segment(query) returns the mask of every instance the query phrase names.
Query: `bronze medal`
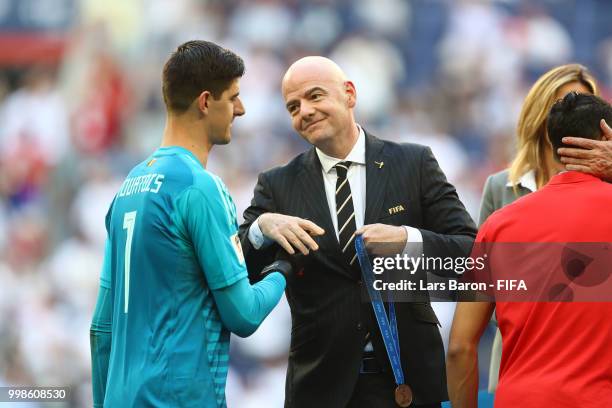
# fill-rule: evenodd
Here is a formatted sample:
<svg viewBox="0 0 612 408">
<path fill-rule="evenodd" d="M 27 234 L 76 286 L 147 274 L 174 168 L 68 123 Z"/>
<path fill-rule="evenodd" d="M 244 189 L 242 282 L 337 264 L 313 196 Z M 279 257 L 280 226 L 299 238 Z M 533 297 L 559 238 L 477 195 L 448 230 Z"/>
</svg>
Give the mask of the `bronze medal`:
<svg viewBox="0 0 612 408">
<path fill-rule="evenodd" d="M 408 407 L 411 405 L 413 398 L 413 394 L 411 388 L 406 384 L 399 384 L 395 390 L 395 400 L 398 405 L 403 408 Z"/>
</svg>

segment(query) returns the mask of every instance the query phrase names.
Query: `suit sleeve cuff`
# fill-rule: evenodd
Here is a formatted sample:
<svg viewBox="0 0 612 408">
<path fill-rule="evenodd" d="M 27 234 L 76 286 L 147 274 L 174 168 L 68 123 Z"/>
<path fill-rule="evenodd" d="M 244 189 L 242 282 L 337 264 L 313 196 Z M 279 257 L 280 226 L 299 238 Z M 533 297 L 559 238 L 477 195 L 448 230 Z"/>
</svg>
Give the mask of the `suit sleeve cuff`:
<svg viewBox="0 0 612 408">
<path fill-rule="evenodd" d="M 423 249 L 423 238 L 421 233 L 419 229 L 413 227 L 407 226 L 402 226 L 405 228 L 407 235 L 407 240 L 402 254 L 411 257 L 418 257 L 422 255 Z"/>
<path fill-rule="evenodd" d="M 263 234 L 258 224 L 259 217 L 256 221 L 252 223 L 249 229 L 248 234 L 248 238 L 251 243 L 256 250 L 262 249 L 267 247 L 272 244 L 273 240 L 266 238 Z"/>
</svg>

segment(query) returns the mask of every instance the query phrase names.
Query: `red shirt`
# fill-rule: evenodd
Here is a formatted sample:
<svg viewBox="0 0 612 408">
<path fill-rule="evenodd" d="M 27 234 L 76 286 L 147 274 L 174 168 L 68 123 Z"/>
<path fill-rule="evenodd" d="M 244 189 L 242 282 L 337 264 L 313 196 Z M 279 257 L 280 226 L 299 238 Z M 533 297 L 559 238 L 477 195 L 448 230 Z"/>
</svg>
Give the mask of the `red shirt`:
<svg viewBox="0 0 612 408">
<path fill-rule="evenodd" d="M 503 343 L 499 382 L 495 399 L 496 408 L 529 408 L 556 407 L 588 408 L 612 407 L 612 303 L 588 302 L 496 302 L 496 312 Z M 518 242 L 525 243 L 562 242 L 612 242 L 612 186 L 592 176 L 577 172 L 566 172 L 553 177 L 549 183 L 538 191 L 528 195 L 494 213 L 482 226 L 477 237 L 476 242 Z M 545 267 L 540 273 L 548 273 Z M 551 259 L 551 264 L 558 260 Z"/>
</svg>

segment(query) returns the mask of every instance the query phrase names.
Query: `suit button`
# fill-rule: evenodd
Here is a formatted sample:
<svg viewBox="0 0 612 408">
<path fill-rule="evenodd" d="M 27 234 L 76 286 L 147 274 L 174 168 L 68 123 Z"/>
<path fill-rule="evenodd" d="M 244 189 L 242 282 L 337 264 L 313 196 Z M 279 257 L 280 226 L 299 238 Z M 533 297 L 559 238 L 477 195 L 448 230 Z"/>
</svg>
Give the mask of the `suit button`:
<svg viewBox="0 0 612 408">
<path fill-rule="evenodd" d="M 357 284 L 358 286 L 362 286 L 362 281 L 360 280 L 356 282 L 358 283 Z"/>
<path fill-rule="evenodd" d="M 356 329 L 360 331 L 361 329 L 362 331 L 363 326 L 361 322 L 359 323 L 358 323 L 356 327 L 358 328 Z"/>
</svg>

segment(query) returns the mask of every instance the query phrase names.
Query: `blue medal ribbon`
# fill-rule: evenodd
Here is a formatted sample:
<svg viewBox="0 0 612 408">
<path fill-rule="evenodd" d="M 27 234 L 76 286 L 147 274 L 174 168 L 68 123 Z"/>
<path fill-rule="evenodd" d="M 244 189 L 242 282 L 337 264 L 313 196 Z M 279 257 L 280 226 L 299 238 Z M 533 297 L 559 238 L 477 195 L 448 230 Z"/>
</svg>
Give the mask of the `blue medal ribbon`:
<svg viewBox="0 0 612 408">
<path fill-rule="evenodd" d="M 404 376 L 401 364 L 400 357 L 399 339 L 397 326 L 397 322 L 394 304 L 388 296 L 389 312 L 389 318 L 388 318 L 380 292 L 374 289 L 373 285 L 374 281 L 374 274 L 365 245 L 361 236 L 355 237 L 355 244 L 357 255 L 361 269 L 363 279 L 365 283 L 382 337 L 393 372 L 396 384 L 399 385 L 404 384 Z"/>
</svg>

